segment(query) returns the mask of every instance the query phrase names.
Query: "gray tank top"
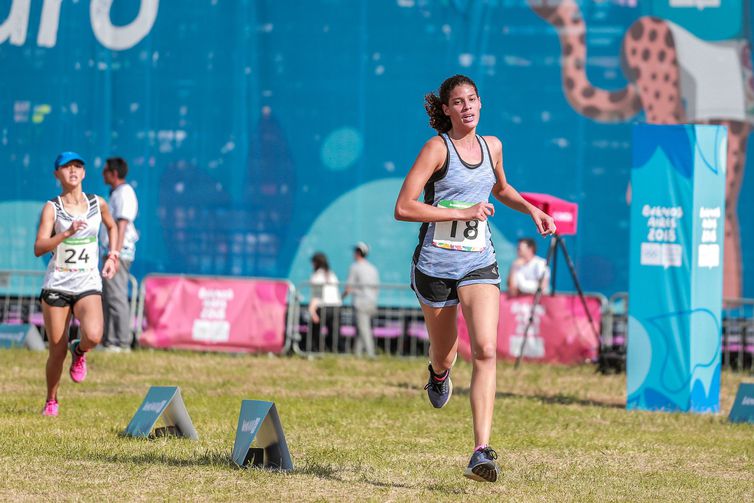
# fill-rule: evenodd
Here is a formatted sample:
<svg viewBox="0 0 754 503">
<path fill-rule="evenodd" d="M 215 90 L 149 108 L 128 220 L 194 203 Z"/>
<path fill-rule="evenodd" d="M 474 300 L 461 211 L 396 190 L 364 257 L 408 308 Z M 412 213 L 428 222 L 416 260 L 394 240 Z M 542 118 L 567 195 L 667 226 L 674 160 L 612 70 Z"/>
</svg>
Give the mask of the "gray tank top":
<svg viewBox="0 0 754 503">
<path fill-rule="evenodd" d="M 487 222 L 469 221 L 422 223 L 419 234 L 419 242 L 413 257 L 414 264 L 421 272 L 434 277 L 452 279 L 459 279 L 474 270 L 486 267 L 496 262 L 495 252 L 490 237 L 490 230 Z M 424 187 L 424 202 L 431 205 L 453 208 L 462 208 L 482 202 L 489 202 L 489 195 L 497 180 L 488 146 L 483 138 L 477 135 L 482 154 L 481 163 L 474 165 L 466 163 L 459 155 L 452 141 L 447 134 L 441 134 L 447 149 L 446 161 L 442 168 L 433 174 Z"/>
</svg>

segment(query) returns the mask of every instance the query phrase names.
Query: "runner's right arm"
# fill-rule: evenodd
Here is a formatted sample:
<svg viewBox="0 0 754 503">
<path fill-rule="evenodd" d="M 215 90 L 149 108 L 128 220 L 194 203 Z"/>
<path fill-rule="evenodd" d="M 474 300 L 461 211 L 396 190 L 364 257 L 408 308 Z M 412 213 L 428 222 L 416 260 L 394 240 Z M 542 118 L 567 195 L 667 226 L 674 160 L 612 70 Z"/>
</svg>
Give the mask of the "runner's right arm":
<svg viewBox="0 0 754 503">
<path fill-rule="evenodd" d="M 45 204 L 42 211 L 37 234 L 34 246 L 34 254 L 38 257 L 47 253 L 54 251 L 62 241 L 74 235 L 80 229 L 86 227 L 86 221 L 74 220 L 69 228 L 62 233 L 53 235 L 55 212 L 52 204 Z"/>
<path fill-rule="evenodd" d="M 418 200 L 428 180 L 445 163 L 446 155 L 446 149 L 443 138 L 436 136 L 426 142 L 405 179 L 395 205 L 394 216 L 396 220 L 418 222 L 436 222 L 458 220 L 468 221 L 473 220 L 485 221 L 488 217 L 494 215 L 494 207 L 490 203 L 480 202 L 468 208 L 462 209 L 454 209 L 440 208 L 425 203 Z"/>
</svg>

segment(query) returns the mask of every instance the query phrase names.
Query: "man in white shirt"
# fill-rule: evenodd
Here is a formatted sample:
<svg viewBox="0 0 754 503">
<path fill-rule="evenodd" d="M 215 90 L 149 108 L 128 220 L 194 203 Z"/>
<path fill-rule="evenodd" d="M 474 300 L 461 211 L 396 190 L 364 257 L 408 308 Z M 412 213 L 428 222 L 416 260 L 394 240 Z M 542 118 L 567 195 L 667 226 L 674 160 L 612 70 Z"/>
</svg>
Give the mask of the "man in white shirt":
<svg viewBox="0 0 754 503">
<path fill-rule="evenodd" d="M 133 224 L 138 212 L 138 202 L 133 187 L 125 181 L 128 171 L 128 166 L 125 160 L 117 157 L 107 159 L 103 172 L 103 179 L 111 188 L 108 204 L 112 215 L 118 226 L 118 243 L 111 248 L 119 252 L 120 266 L 116 275 L 110 279 L 103 279 L 103 294 L 105 331 L 104 336 L 105 349 L 112 351 L 129 351 L 131 346 L 131 316 L 128 295 L 128 287 L 129 271 L 135 257 L 135 244 L 138 239 L 138 234 Z M 106 235 L 105 239 L 100 241 L 107 250 L 108 244 Z"/>
<path fill-rule="evenodd" d="M 379 273 L 375 266 L 366 259 L 370 249 L 365 242 L 358 242 L 354 248 L 354 261 L 350 268 L 346 287 L 343 293 L 343 298 L 352 293 L 358 338 L 355 345 L 355 356 L 361 356 L 366 351 L 367 356 L 371 358 L 375 357 L 375 351 L 371 323 L 372 318 L 377 312 Z"/>
<path fill-rule="evenodd" d="M 540 280 L 544 275 L 542 292 L 547 295 L 550 290 L 549 284 L 550 276 L 550 272 L 545 259 L 536 255 L 536 243 L 533 239 L 527 238 L 523 238 L 518 241 L 517 258 L 511 266 L 508 278 L 508 294 L 511 296 L 535 294 L 538 288 Z"/>
</svg>

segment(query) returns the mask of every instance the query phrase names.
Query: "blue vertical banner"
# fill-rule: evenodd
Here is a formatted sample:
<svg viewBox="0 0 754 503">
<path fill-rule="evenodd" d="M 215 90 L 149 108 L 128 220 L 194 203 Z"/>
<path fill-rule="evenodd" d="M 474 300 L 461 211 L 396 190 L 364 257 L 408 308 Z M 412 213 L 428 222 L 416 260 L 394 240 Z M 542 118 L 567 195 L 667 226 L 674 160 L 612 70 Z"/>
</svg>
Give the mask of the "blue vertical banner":
<svg viewBox="0 0 754 503">
<path fill-rule="evenodd" d="M 726 127 L 703 125 L 657 125 L 637 124 L 633 130 L 632 199 L 631 208 L 628 347 L 627 376 L 627 409 L 696 412 L 719 412 L 722 289 L 727 133 Z"/>
</svg>

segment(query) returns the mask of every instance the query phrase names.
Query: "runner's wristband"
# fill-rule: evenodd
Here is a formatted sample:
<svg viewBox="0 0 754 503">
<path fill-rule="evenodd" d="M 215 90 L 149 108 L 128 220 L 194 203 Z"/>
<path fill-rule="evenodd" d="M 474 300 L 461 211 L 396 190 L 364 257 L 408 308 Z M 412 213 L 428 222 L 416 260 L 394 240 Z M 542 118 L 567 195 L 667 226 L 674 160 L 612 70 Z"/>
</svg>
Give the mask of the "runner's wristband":
<svg viewBox="0 0 754 503">
<path fill-rule="evenodd" d="M 120 252 L 118 251 L 112 250 L 108 252 L 108 258 L 113 257 L 117 259 L 118 257 L 119 259 Z"/>
</svg>

